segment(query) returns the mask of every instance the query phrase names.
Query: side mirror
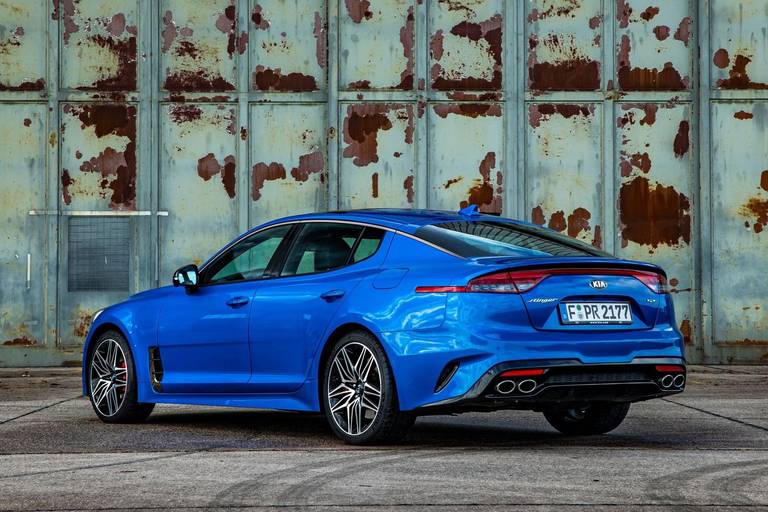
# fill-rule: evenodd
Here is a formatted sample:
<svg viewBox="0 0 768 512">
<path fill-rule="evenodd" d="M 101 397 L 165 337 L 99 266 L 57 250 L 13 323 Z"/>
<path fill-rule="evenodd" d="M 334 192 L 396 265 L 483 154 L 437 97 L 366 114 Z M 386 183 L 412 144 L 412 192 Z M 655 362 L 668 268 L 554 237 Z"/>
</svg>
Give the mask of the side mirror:
<svg viewBox="0 0 768 512">
<path fill-rule="evenodd" d="M 198 266 L 191 264 L 182 267 L 176 270 L 173 275 L 172 282 L 174 286 L 184 286 L 189 292 L 198 286 L 199 280 Z"/>
</svg>

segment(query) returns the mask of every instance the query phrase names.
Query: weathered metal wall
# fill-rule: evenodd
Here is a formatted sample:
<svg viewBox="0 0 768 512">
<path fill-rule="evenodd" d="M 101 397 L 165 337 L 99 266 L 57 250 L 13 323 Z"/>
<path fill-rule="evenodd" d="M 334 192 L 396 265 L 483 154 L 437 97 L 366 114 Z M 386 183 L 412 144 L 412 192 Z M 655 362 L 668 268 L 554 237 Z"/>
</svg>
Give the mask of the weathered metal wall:
<svg viewBox="0 0 768 512">
<path fill-rule="evenodd" d="M 122 0 L 0 0 L 0 351 L 0 365 L 76 363 L 92 311 L 139 290 L 166 283 L 174 267 L 200 261 L 240 231 L 275 216 L 335 208 L 390 207 L 455 209 L 474 202 L 484 211 L 528 219 L 625 257 L 654 261 L 667 268 L 690 359 L 713 362 L 766 362 L 768 353 L 768 121 L 768 0 Z M 122 262 L 116 274 L 109 261 Z"/>
</svg>

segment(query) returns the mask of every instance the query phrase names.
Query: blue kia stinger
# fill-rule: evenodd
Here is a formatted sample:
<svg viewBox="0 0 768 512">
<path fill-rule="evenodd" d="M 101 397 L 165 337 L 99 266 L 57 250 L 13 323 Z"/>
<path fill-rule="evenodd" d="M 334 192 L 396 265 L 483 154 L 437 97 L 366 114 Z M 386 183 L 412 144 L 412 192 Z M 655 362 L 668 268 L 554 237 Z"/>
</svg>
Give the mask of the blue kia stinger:
<svg viewBox="0 0 768 512">
<path fill-rule="evenodd" d="M 357 444 L 391 442 L 403 437 L 418 415 L 524 408 L 542 412 L 553 427 L 566 434 L 600 434 L 614 429 L 623 421 L 632 402 L 681 393 L 686 376 L 682 337 L 677 328 L 664 270 L 652 264 L 620 259 L 538 225 L 478 213 L 474 205 L 457 213 L 420 210 L 361 210 L 299 215 L 268 222 L 239 236 L 199 267 L 190 264 L 174 272 L 173 285 L 142 292 L 96 313 L 84 346 L 83 387 L 97 416 L 107 423 L 144 421 L 158 402 L 323 412 L 333 432 L 346 442 Z"/>
</svg>

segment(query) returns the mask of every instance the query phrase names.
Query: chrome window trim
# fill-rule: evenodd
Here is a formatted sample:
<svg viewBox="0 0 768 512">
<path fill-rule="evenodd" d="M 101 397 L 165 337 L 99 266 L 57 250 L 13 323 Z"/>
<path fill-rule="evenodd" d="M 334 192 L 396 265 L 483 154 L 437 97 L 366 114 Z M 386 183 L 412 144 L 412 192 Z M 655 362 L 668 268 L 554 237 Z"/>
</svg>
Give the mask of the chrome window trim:
<svg viewBox="0 0 768 512">
<path fill-rule="evenodd" d="M 243 240 L 266 230 L 286 225 L 291 225 L 309 223 L 333 223 L 355 225 L 379 229 L 401 235 L 433 248 L 442 252 L 460 259 L 468 259 L 412 234 L 393 228 L 376 224 L 357 221 L 330 219 L 307 219 L 305 220 L 295 220 L 275 223 L 264 227 L 255 231 L 249 231 L 234 240 L 220 250 L 201 267 L 199 269 L 199 273 L 201 273 L 222 254 L 229 249 Z"/>
</svg>

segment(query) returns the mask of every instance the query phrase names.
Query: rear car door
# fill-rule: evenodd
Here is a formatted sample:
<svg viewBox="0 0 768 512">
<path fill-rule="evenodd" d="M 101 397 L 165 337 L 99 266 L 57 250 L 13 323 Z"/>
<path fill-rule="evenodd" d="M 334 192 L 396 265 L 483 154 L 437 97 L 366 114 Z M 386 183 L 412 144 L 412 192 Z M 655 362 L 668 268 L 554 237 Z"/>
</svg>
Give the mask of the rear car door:
<svg viewBox="0 0 768 512">
<path fill-rule="evenodd" d="M 249 338 L 249 324 L 252 298 L 272 261 L 277 257 L 292 228 L 290 225 L 282 225 L 257 232 L 238 242 L 223 252 L 201 272 L 199 287 L 190 293 L 183 287 L 175 288 L 173 297 L 166 301 L 159 316 L 158 337 L 163 370 L 162 392 L 175 393 L 205 393 L 246 392 L 251 373 Z"/>
<path fill-rule="evenodd" d="M 261 282 L 253 298 L 250 332 L 253 375 L 250 388 L 256 391 L 270 393 L 288 392 L 297 389 L 306 379 L 314 350 L 325 336 L 330 322 L 362 277 L 371 273 L 375 263 L 372 257 L 381 245 L 385 232 L 379 229 L 352 224 L 328 222 L 305 223 L 296 235 L 280 267 L 276 278 Z"/>
</svg>

